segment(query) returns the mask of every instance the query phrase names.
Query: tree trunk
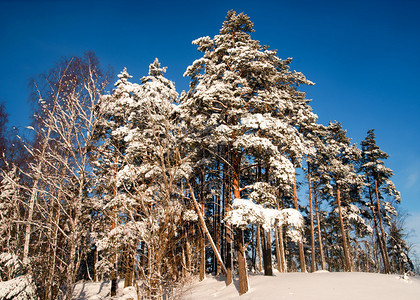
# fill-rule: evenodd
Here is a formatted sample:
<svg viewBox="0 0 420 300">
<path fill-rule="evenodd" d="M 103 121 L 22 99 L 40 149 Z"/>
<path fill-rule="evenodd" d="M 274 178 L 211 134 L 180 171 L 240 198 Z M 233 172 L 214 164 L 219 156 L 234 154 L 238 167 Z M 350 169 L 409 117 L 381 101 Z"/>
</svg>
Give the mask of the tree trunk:
<svg viewBox="0 0 420 300">
<path fill-rule="evenodd" d="M 345 271 L 350 272 L 352 271 L 351 266 L 350 254 L 349 252 L 344 225 L 342 214 L 341 204 L 340 195 L 340 190 L 337 184 L 336 191 L 337 202 L 339 213 L 339 218 L 340 226 L 342 237 L 342 241 L 343 245 L 344 255 Z"/>
<path fill-rule="evenodd" d="M 280 226 L 275 226 L 275 238 L 276 252 L 277 264 L 277 268 L 279 272 L 283 272 L 283 263 L 280 251 L 279 234 L 279 232 L 278 227 Z"/>
<path fill-rule="evenodd" d="M 229 222 L 225 222 L 225 246 L 226 278 L 226 286 L 230 285 L 233 281 L 232 280 L 232 264 L 233 266 L 232 257 L 232 228 Z M 223 192 L 224 198 L 224 206 L 225 216 L 230 210 L 231 188 L 231 176 L 230 165 L 224 163 L 223 173 L 224 193 Z M 228 158 L 229 149 L 226 149 L 225 154 L 226 152 L 227 160 Z"/>
<path fill-rule="evenodd" d="M 301 272 L 306 272 L 306 268 L 305 257 L 304 253 L 303 242 L 300 240 L 298 243 L 299 250 L 299 254 L 300 262 Z M 297 197 L 296 178 L 296 174 L 294 174 L 293 190 L 293 194 L 294 202 L 295 209 L 299 211 L 298 201 Z M 294 163 L 293 161 L 292 159 L 292 163 Z"/>
<path fill-rule="evenodd" d="M 220 246 L 221 242 L 220 235 L 221 228 L 220 223 L 220 201 L 218 201 L 217 206 L 217 213 L 216 220 L 217 218 L 216 225 L 216 233 L 215 231 L 216 239 L 216 244 L 217 250 L 220 254 L 221 251 Z M 220 275 L 221 269 L 220 263 L 217 258 L 217 256 L 218 255 L 214 254 L 214 259 L 216 263 L 216 270 L 215 274 L 216 276 Z M 219 199 L 219 198 L 220 197 L 216 198 Z"/>
<path fill-rule="evenodd" d="M 238 266 L 239 280 L 240 294 L 245 294 L 248 290 L 248 282 L 247 273 L 246 258 L 245 251 L 243 243 L 243 233 L 241 229 L 237 229 L 238 237 Z M 232 156 L 233 172 L 234 170 L 233 179 L 233 190 L 235 199 L 241 199 L 240 190 L 240 163 L 241 157 L 240 153 L 238 153 L 236 149 L 233 149 Z"/>
<path fill-rule="evenodd" d="M 366 172 L 366 176 L 368 185 L 369 198 L 371 206 L 372 215 L 374 223 L 374 230 L 376 234 L 376 238 L 379 248 L 384 266 L 384 267 L 385 273 L 387 269 L 386 262 L 386 255 L 382 241 L 379 231 L 378 222 L 376 218 L 375 208 L 374 206 L 372 192 L 370 184 L 370 182 L 368 174 Z M 380 271 L 379 264 L 378 266 L 378 272 Z M 374 251 L 376 255 L 376 251 L 374 247 Z"/>
<path fill-rule="evenodd" d="M 193 201 L 194 206 L 198 215 L 200 224 L 203 231 L 207 237 L 213 250 L 216 254 L 217 258 L 219 261 L 222 267 L 223 272 L 226 274 L 227 270 L 221 258 L 220 254 L 217 250 L 217 249 L 209 232 L 205 223 L 203 215 L 201 214 L 201 210 L 195 198 L 191 185 L 187 179 L 188 189 L 189 187 L 191 197 Z"/>
<path fill-rule="evenodd" d="M 205 235 L 203 231 L 202 229 L 202 231 L 200 243 L 200 264 L 199 281 L 200 281 L 204 280 L 205 276 L 206 269 L 206 265 L 205 240 Z M 204 207 L 205 203 L 204 202 L 204 177 L 205 177 L 204 173 L 204 169 L 201 169 L 200 176 L 200 197 L 201 209 L 201 213 L 203 217 L 205 216 Z"/>
<path fill-rule="evenodd" d="M 257 241 L 257 262 L 256 266 L 257 272 L 260 272 L 262 268 L 262 263 L 261 265 L 262 260 L 261 249 L 261 232 L 260 225 L 257 225 L 257 233 L 256 237 Z"/>
<path fill-rule="evenodd" d="M 285 253 L 283 239 L 283 227 L 282 225 L 278 225 L 277 227 L 276 225 L 276 237 L 277 241 L 276 242 L 276 247 L 278 244 L 279 249 L 279 253 L 280 257 L 279 264 L 280 262 L 279 272 L 287 272 L 287 262 L 285 257 Z M 280 210 L 280 204 L 281 203 L 277 202 L 277 209 Z"/>
<path fill-rule="evenodd" d="M 94 246 L 94 253 L 93 257 L 94 255 L 93 268 L 93 281 L 96 282 L 98 281 L 98 278 L 96 269 L 96 265 L 98 261 L 98 252 L 96 244 Z"/>
<path fill-rule="evenodd" d="M 272 276 L 273 274 L 272 268 L 271 249 L 271 236 L 270 231 L 266 232 L 261 228 L 262 240 L 262 246 L 264 269 L 264 275 L 267 276 Z"/>
<path fill-rule="evenodd" d="M 313 203 L 312 198 L 311 179 L 310 166 L 308 162 L 308 184 L 309 192 L 310 212 L 310 221 L 311 241 L 311 260 L 312 258 L 311 265 L 311 271 L 314 272 L 315 272 L 316 269 L 315 264 L 315 246 L 314 235 L 313 216 Z"/>
<path fill-rule="evenodd" d="M 239 293 L 240 295 L 245 294 L 248 290 L 249 289 L 248 284 L 247 272 L 246 261 L 246 253 L 245 255 L 246 250 L 244 245 L 243 234 L 243 230 L 239 228 L 236 230 L 237 234 L 238 258 L 238 262 L 239 284 Z M 239 267 L 242 266 L 244 267 Z"/>
<path fill-rule="evenodd" d="M 38 194 L 39 176 L 43 168 L 44 159 L 49 140 L 52 130 L 49 125 L 48 127 L 47 133 L 44 139 L 44 143 L 42 145 L 41 151 L 38 157 L 39 161 L 36 169 L 35 178 L 32 188 L 30 197 L 28 215 L 26 223 L 25 234 L 25 238 L 24 245 L 22 262 L 25 264 L 29 256 L 29 248 L 31 233 L 31 228 L 33 217 L 36 199 Z M 53 105 L 53 108 L 51 114 L 54 114 L 56 109 L 56 105 Z M 56 97 L 58 98 L 58 94 Z"/>
<path fill-rule="evenodd" d="M 389 274 L 391 273 L 389 259 L 388 254 L 386 248 L 386 241 L 381 214 L 380 205 L 380 201 L 378 193 L 377 181 L 375 178 L 375 192 L 376 196 L 377 204 L 378 217 L 381 231 L 381 240 L 383 247 L 383 254 L 385 270 L 385 273 Z"/>
<path fill-rule="evenodd" d="M 323 247 L 322 237 L 321 230 L 321 226 L 318 208 L 317 197 L 316 191 L 314 192 L 315 202 L 315 206 L 317 222 L 318 239 L 321 262 L 322 270 L 326 270 L 326 265 Z"/>
<path fill-rule="evenodd" d="M 201 231 L 200 248 L 200 268 L 199 277 L 199 281 L 203 281 L 205 278 L 205 269 L 206 265 L 205 254 L 205 235 L 203 231 Z"/>
<path fill-rule="evenodd" d="M 125 271 L 124 284 L 124 288 L 133 285 L 134 269 L 134 259 L 132 251 L 132 249 L 128 249 L 125 258 Z"/>
</svg>

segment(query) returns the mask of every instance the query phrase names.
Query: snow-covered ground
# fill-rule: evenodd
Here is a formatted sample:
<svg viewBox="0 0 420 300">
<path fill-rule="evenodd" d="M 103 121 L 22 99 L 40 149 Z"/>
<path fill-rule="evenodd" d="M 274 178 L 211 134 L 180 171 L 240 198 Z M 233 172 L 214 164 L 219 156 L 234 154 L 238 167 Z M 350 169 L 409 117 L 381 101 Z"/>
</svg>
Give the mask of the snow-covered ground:
<svg viewBox="0 0 420 300">
<path fill-rule="evenodd" d="M 397 300 L 401 299 L 416 300 L 420 299 L 420 279 L 416 277 L 403 278 L 398 275 L 388 275 L 372 273 L 340 273 L 317 272 L 313 273 L 277 273 L 273 276 L 269 277 L 261 275 L 249 275 L 250 290 L 242 296 L 238 295 L 237 278 L 234 283 L 226 288 L 223 278 L 210 276 L 201 282 L 196 282 L 184 288 L 182 299 L 188 300 L 221 299 L 238 299 L 242 300 L 249 299 L 302 299 L 343 300 L 347 299 L 356 300 L 366 299 Z M 111 299 L 108 295 L 110 288 L 109 283 L 85 283 L 77 283 L 73 297 L 78 300 Z M 120 281 L 119 299 L 136 299 L 134 289 L 128 290 L 123 290 Z"/>
</svg>

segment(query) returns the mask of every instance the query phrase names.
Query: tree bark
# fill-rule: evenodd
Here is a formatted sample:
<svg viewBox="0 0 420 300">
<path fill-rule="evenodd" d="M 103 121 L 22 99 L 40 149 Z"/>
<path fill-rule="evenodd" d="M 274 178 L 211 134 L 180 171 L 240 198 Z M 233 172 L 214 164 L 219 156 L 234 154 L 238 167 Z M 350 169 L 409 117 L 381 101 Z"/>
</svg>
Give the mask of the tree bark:
<svg viewBox="0 0 420 300">
<path fill-rule="evenodd" d="M 261 249 L 261 234 L 260 225 L 257 225 L 257 233 L 256 237 L 257 241 L 257 265 L 256 263 L 257 272 L 260 272 L 262 268 L 262 263 L 261 265 L 262 260 Z"/>
<path fill-rule="evenodd" d="M 264 275 L 267 276 L 272 276 L 273 274 L 272 268 L 271 249 L 271 236 L 270 231 L 266 232 L 261 227 L 262 242 L 262 246 L 264 269 Z"/>
<path fill-rule="evenodd" d="M 280 226 L 275 226 L 275 238 L 276 252 L 277 264 L 277 268 L 279 272 L 283 272 L 283 263 L 280 251 L 279 234 L 279 232 L 278 227 Z"/>
<path fill-rule="evenodd" d="M 337 184 L 336 190 L 336 194 L 337 202 L 339 213 L 339 219 L 343 245 L 344 255 L 345 271 L 350 272 L 352 271 L 351 264 L 350 255 L 347 242 L 343 219 L 342 214 L 341 204 L 340 195 L 340 190 Z"/>
<path fill-rule="evenodd" d="M 205 239 L 205 235 L 203 231 L 202 229 L 202 231 L 200 243 L 200 266 L 199 281 L 200 281 L 204 280 L 205 276 L 206 266 Z M 205 215 L 204 210 L 204 170 L 202 170 L 200 178 L 200 194 L 201 210 L 201 214 L 204 218 Z"/>
<path fill-rule="evenodd" d="M 200 268 L 199 277 L 199 281 L 203 281 L 205 278 L 205 269 L 206 265 L 205 254 L 205 235 L 203 231 L 200 232 L 202 232 L 200 242 Z"/>
<path fill-rule="evenodd" d="M 246 258 L 245 251 L 243 243 L 243 231 L 240 229 L 237 230 L 238 235 L 237 240 L 238 238 L 237 246 L 238 244 L 238 266 L 239 280 L 240 294 L 242 295 L 248 291 L 248 283 L 246 262 Z M 233 149 L 232 156 L 233 172 L 234 170 L 233 179 L 233 190 L 235 199 L 241 199 L 240 190 L 240 164 L 241 156 L 236 149 Z"/>
<path fill-rule="evenodd" d="M 314 194 L 315 206 L 317 222 L 318 239 L 321 262 L 322 270 L 326 270 L 326 265 L 323 247 L 322 237 L 321 230 L 321 226 L 318 208 L 317 198 L 317 194 L 315 190 Z"/>
<path fill-rule="evenodd" d="M 311 272 L 315 272 L 316 269 L 315 264 L 315 247 L 314 234 L 313 215 L 313 203 L 312 198 L 311 179 L 311 175 L 309 161 L 308 163 L 308 184 L 309 192 L 310 212 L 310 222 L 311 242 Z"/>
<path fill-rule="evenodd" d="M 239 284 L 239 293 L 240 295 L 245 294 L 248 290 L 249 289 L 247 276 L 246 259 L 246 253 L 245 255 L 246 250 L 244 244 L 243 234 L 243 230 L 239 228 L 236 230 L 237 234 L 238 258 L 238 262 Z M 239 267 L 239 266 L 243 266 L 244 267 Z"/>
<path fill-rule="evenodd" d="M 125 256 L 125 271 L 124 284 L 124 288 L 133 285 L 134 269 L 134 259 L 132 251 L 132 249 L 127 249 L 127 253 Z"/>
<path fill-rule="evenodd" d="M 300 262 L 301 272 L 306 272 L 306 268 L 305 257 L 304 252 L 303 243 L 304 242 L 300 241 L 298 243 L 299 250 L 299 254 Z M 296 177 L 296 174 L 294 174 L 293 190 L 293 194 L 294 202 L 295 209 L 299 211 L 298 201 L 297 196 Z M 294 164 L 293 160 L 292 163 Z"/>
<path fill-rule="evenodd" d="M 388 254 L 386 250 L 386 241 L 384 229 L 381 215 L 380 202 L 378 191 L 377 181 L 375 177 L 375 192 L 376 196 L 377 204 L 378 217 L 381 231 L 381 240 L 383 247 L 383 254 L 385 270 L 385 273 L 390 274 L 391 272 L 390 267 L 389 258 Z"/>
<path fill-rule="evenodd" d="M 374 223 L 374 230 L 376 234 L 376 238 L 378 246 L 379 246 L 379 250 L 381 254 L 382 259 L 385 273 L 389 273 L 386 271 L 388 270 L 388 266 L 386 263 L 386 257 L 387 257 L 384 245 L 383 246 L 383 241 L 380 235 L 378 221 L 376 217 L 375 207 L 374 206 L 372 192 L 370 184 L 370 182 L 368 174 L 366 174 L 367 181 L 368 185 L 369 198 L 371 206 L 372 215 Z M 379 270 L 380 269 L 378 265 L 378 272 Z M 375 253 L 376 255 L 376 252 L 374 248 Z M 378 201 L 378 196 L 377 199 Z"/>
</svg>

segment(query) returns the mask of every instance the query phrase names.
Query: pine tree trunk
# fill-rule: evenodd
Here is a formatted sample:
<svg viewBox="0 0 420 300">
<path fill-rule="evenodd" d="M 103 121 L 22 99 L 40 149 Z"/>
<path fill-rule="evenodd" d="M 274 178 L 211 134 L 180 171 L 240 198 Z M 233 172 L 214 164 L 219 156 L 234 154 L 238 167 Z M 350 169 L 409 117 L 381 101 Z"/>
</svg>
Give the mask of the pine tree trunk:
<svg viewBox="0 0 420 300">
<path fill-rule="evenodd" d="M 248 286 L 247 269 L 246 262 L 245 251 L 243 243 L 243 233 L 241 229 L 238 229 L 237 233 L 239 234 L 238 239 L 238 266 L 239 280 L 240 294 L 245 294 L 248 290 Z M 240 164 L 241 156 L 235 148 L 232 153 L 232 161 L 234 173 L 233 176 L 233 193 L 235 199 L 241 199 L 240 190 Z"/>
<path fill-rule="evenodd" d="M 185 233 L 185 240 L 186 238 L 185 247 L 185 258 L 186 262 L 185 263 L 187 271 L 187 272 L 191 272 L 191 248 L 189 240 L 187 237 L 187 233 Z"/>
<path fill-rule="evenodd" d="M 374 206 L 372 192 L 370 184 L 370 182 L 368 174 L 366 174 L 367 181 L 368 185 L 369 198 L 371 206 L 372 215 L 374 222 L 374 230 L 376 234 L 376 238 L 379 248 L 384 266 L 384 267 L 385 273 L 387 269 L 386 262 L 386 255 L 385 251 L 379 231 L 378 222 L 376 218 L 375 208 Z M 379 264 L 378 266 L 378 271 L 380 271 Z M 375 253 L 376 255 L 376 252 L 374 248 Z"/>
<path fill-rule="evenodd" d="M 129 249 L 128 248 L 127 253 L 125 256 L 125 271 L 124 284 L 124 288 L 133 285 L 134 269 L 134 258 L 131 249 Z"/>
<path fill-rule="evenodd" d="M 300 241 L 298 243 L 299 250 L 299 254 L 300 262 L 301 272 L 306 272 L 306 268 L 305 257 L 304 252 L 303 243 L 304 242 Z M 295 209 L 299 211 L 298 201 L 297 197 L 296 178 L 296 174 L 294 174 L 293 190 L 293 194 L 294 202 Z M 294 163 L 293 161 L 292 159 L 292 163 Z"/>
<path fill-rule="evenodd" d="M 280 251 L 279 234 L 279 229 L 278 231 L 279 226 L 275 226 L 275 238 L 276 252 L 277 264 L 277 268 L 279 272 L 283 272 L 283 263 Z"/>
<path fill-rule="evenodd" d="M 315 272 L 316 269 L 315 264 L 315 247 L 314 234 L 313 215 L 313 203 L 312 198 L 311 179 L 310 166 L 308 162 L 308 184 L 309 192 L 310 212 L 310 221 L 311 241 L 311 260 L 312 258 L 311 265 L 311 271 L 314 272 Z"/>
<path fill-rule="evenodd" d="M 371 243 L 372 243 L 371 245 L 374 264 L 374 268 L 375 272 L 379 272 L 379 260 L 377 250 L 377 246 L 376 248 L 377 243 L 375 240 L 375 232 L 377 235 L 377 231 L 375 231 L 375 226 L 371 224 L 374 229 L 371 235 L 371 239 L 372 239 Z M 372 212 L 373 214 L 375 213 L 373 212 Z"/>
<path fill-rule="evenodd" d="M 349 252 L 348 245 L 346 239 L 346 234 L 343 221 L 341 205 L 340 194 L 340 190 L 338 186 L 336 188 L 336 192 L 337 202 L 339 213 L 339 219 L 341 232 L 342 238 L 342 242 L 344 253 L 344 259 L 345 267 L 344 265 L 345 271 L 350 272 L 352 271 L 351 266 L 350 254 Z"/>
<path fill-rule="evenodd" d="M 287 272 L 287 262 L 285 256 L 285 252 L 283 240 L 283 229 L 282 225 L 278 225 L 280 226 L 276 226 L 276 236 L 277 240 L 276 242 L 276 246 L 278 245 L 279 248 L 280 260 L 279 259 L 280 264 L 279 271 L 282 272 Z M 280 205 L 278 201 L 277 204 L 277 209 L 280 210 Z"/>
<path fill-rule="evenodd" d="M 285 252 L 286 252 L 285 249 L 283 230 L 282 226 L 280 226 L 279 229 L 279 237 L 280 251 L 283 264 L 282 268 L 283 270 L 283 272 L 288 272 L 287 259 L 286 261 Z"/>
<path fill-rule="evenodd" d="M 205 278 L 205 264 L 206 266 L 205 259 L 205 239 L 204 232 L 202 232 L 200 242 L 200 268 L 199 277 L 199 281 L 203 281 Z"/>
<path fill-rule="evenodd" d="M 375 192 L 376 196 L 377 204 L 378 217 L 381 231 L 381 240 L 383 247 L 383 254 L 385 270 L 385 273 L 389 274 L 391 273 L 389 259 L 388 254 L 386 250 L 386 241 L 385 234 L 382 221 L 380 206 L 380 201 L 378 193 L 377 181 L 375 178 Z"/>
<path fill-rule="evenodd" d="M 239 228 L 235 231 L 237 231 L 237 235 L 238 257 L 238 261 L 239 289 L 239 293 L 240 295 L 244 294 L 248 291 L 249 287 L 248 286 L 248 280 L 247 273 L 245 249 L 243 237 L 243 230 Z"/>
<path fill-rule="evenodd" d="M 261 243 L 261 232 L 260 225 L 257 225 L 257 233 L 256 237 L 257 241 L 257 262 L 256 266 L 257 272 L 260 272 L 262 270 L 262 266 L 261 261 L 262 263 Z"/>
<path fill-rule="evenodd" d="M 264 275 L 267 276 L 272 276 L 273 274 L 272 268 L 271 249 L 271 236 L 270 231 L 266 232 L 261 228 L 262 242 L 262 246 L 264 269 Z"/>
<path fill-rule="evenodd" d="M 215 222 L 215 241 L 217 249 L 218 252 L 221 253 L 221 237 L 220 239 L 221 233 L 221 224 L 220 226 L 221 220 L 221 206 L 222 206 L 220 194 L 215 197 L 215 201 L 214 210 L 216 215 L 214 216 Z M 219 261 L 217 259 L 216 254 L 214 254 L 215 268 L 215 275 L 218 276 L 220 275 L 221 269 Z M 216 168 L 218 178 L 220 175 L 220 161 L 219 157 L 220 153 L 220 146 L 218 146 L 217 151 L 218 154 L 217 159 L 217 164 Z"/>
<path fill-rule="evenodd" d="M 98 281 L 97 271 L 96 269 L 96 265 L 98 261 L 98 253 L 96 244 L 95 243 L 94 248 L 93 252 L 94 250 L 93 258 L 94 256 L 93 267 L 93 281 L 96 282 Z"/>
<path fill-rule="evenodd" d="M 220 222 L 220 207 L 219 202 L 221 201 L 218 201 L 217 206 L 217 213 L 216 220 L 217 218 L 216 225 L 216 233 L 215 231 L 216 239 L 216 244 L 217 250 L 220 254 L 221 253 L 220 244 L 221 244 L 220 233 L 221 229 Z M 220 262 L 217 260 L 216 253 L 214 259 L 216 262 L 216 270 L 215 275 L 218 276 L 220 275 L 221 269 Z"/>
<path fill-rule="evenodd" d="M 321 230 L 321 226 L 318 208 L 317 198 L 317 194 L 315 190 L 314 194 L 315 206 L 317 222 L 318 239 L 321 262 L 322 270 L 326 270 L 326 265 L 323 247 L 322 237 Z"/>
<path fill-rule="evenodd" d="M 200 268 L 199 281 L 200 281 L 204 280 L 205 276 L 206 266 L 206 260 L 205 255 L 206 257 L 205 248 L 205 234 L 202 229 L 202 231 L 200 243 Z M 200 195 L 201 209 L 201 213 L 203 217 L 205 216 L 204 209 L 204 170 L 202 170 L 200 178 Z"/>
<path fill-rule="evenodd" d="M 204 218 L 201 212 L 201 210 L 194 195 L 194 193 L 192 189 L 191 185 L 187 180 L 187 184 L 190 191 L 190 195 L 193 201 L 194 206 L 196 210 L 196 212 L 199 218 L 199 222 L 202 230 L 207 237 L 214 252 L 215 252 L 225 274 L 228 274 L 227 269 L 223 263 L 220 254 L 217 250 L 216 246 L 209 232 L 205 223 Z"/>
<path fill-rule="evenodd" d="M 232 257 L 232 230 L 231 225 L 227 222 L 224 223 L 225 239 L 225 253 L 226 275 L 226 286 L 230 285 L 233 281 L 232 280 L 232 264 L 233 266 Z M 223 193 L 224 201 L 224 210 L 225 216 L 230 210 L 231 188 L 231 179 L 230 172 L 231 174 L 230 164 L 224 163 L 223 168 L 223 183 L 224 189 Z M 228 154 L 230 152 L 227 148 L 225 152 L 227 161 L 229 159 Z"/>
</svg>

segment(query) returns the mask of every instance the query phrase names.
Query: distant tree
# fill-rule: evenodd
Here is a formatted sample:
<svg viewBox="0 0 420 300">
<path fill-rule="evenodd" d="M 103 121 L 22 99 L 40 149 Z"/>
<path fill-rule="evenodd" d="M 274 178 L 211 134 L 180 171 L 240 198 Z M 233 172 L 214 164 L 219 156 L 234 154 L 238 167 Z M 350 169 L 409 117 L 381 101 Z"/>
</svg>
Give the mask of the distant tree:
<svg viewBox="0 0 420 300">
<path fill-rule="evenodd" d="M 409 271 L 414 271 L 414 266 L 410 258 L 409 254 L 411 249 L 407 241 L 407 235 L 408 235 L 405 231 L 405 215 L 400 214 L 391 220 L 389 228 L 389 233 L 388 244 L 387 246 L 390 259 L 390 264 L 392 272 L 397 273 L 403 274 Z"/>
</svg>

